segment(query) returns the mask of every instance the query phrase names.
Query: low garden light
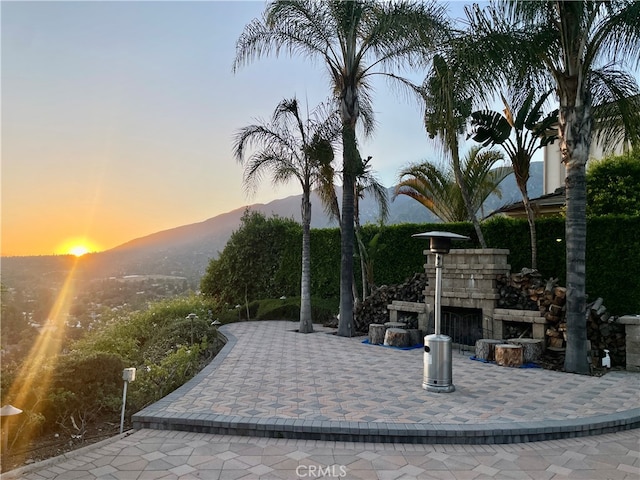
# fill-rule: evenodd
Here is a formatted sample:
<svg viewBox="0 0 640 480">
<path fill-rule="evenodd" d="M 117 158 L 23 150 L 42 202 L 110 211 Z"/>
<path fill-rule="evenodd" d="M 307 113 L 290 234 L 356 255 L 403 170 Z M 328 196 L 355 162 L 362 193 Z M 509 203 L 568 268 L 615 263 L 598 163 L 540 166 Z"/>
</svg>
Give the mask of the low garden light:
<svg viewBox="0 0 640 480">
<path fill-rule="evenodd" d="M 0 408 L 0 414 L 2 432 L 2 446 L 3 452 L 7 452 L 8 448 L 9 424 L 9 418 L 22 413 L 24 411 L 9 404 Z"/>
<path fill-rule="evenodd" d="M 194 320 L 199 318 L 198 317 L 196 314 L 192 313 L 191 313 L 186 316 L 186 319 L 190 320 L 191 332 L 191 345 L 195 344 L 194 343 Z"/>
<path fill-rule="evenodd" d="M 120 434 L 123 433 L 125 412 L 127 391 L 127 387 L 129 382 L 134 382 L 136 375 L 136 368 L 124 368 L 122 377 L 124 381 L 123 395 L 121 416 L 120 429 Z"/>
<path fill-rule="evenodd" d="M 412 235 L 413 238 L 430 239 L 430 252 L 435 254 L 436 278 L 434 312 L 434 334 L 424 336 L 424 369 L 423 388 L 428 391 L 446 393 L 455 391 L 455 387 L 452 382 L 452 339 L 446 335 L 441 335 L 441 305 L 442 281 L 443 255 L 448 254 L 453 240 L 469 240 L 469 237 L 449 232 L 433 231 Z"/>
</svg>

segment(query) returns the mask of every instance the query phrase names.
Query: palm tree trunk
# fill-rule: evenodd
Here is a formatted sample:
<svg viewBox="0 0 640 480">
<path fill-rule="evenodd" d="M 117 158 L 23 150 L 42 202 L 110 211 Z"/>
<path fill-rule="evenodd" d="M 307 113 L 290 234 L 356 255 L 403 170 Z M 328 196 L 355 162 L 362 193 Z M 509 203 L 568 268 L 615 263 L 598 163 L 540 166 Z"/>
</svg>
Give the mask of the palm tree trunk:
<svg viewBox="0 0 640 480">
<path fill-rule="evenodd" d="M 361 299 L 364 300 L 367 296 L 366 269 L 365 271 L 366 256 L 367 252 L 363 243 L 361 233 L 361 228 L 359 218 L 359 195 L 358 197 L 357 187 L 354 196 L 354 233 L 359 253 L 361 273 L 362 289 L 362 295 Z M 354 295 L 355 304 L 357 308 L 359 303 L 359 299 L 357 295 Z M 355 287 L 354 292 L 355 294 Z"/>
<path fill-rule="evenodd" d="M 311 311 L 311 303 L 310 286 L 311 282 L 310 255 L 310 228 L 311 216 L 310 187 L 303 192 L 301 217 L 302 215 L 302 225 L 303 229 L 302 238 L 301 295 L 299 332 L 304 333 L 313 333 L 313 325 Z"/>
<path fill-rule="evenodd" d="M 342 136 L 343 140 L 343 179 L 341 233 L 341 261 L 340 284 L 340 314 L 337 335 L 349 337 L 353 335 L 353 277 L 354 273 L 353 264 L 354 242 L 354 197 L 357 161 L 357 153 L 355 129 L 355 121 L 352 125 L 343 122 Z"/>
<path fill-rule="evenodd" d="M 567 326 L 567 343 L 564 368 L 568 372 L 586 374 L 590 372 L 587 353 L 586 316 L 586 167 L 591 140 L 592 120 L 589 104 L 584 101 L 581 106 L 568 106 L 561 94 L 560 121 L 560 146 L 567 173 L 565 188 L 566 196 L 566 234 L 567 310 L 566 314 Z"/>
<path fill-rule="evenodd" d="M 519 181 L 518 184 L 523 200 L 523 205 L 525 209 L 529 226 L 530 233 L 531 255 L 531 269 L 537 269 L 537 238 L 535 220 L 535 215 L 529 198 L 526 183 L 521 185 Z"/>
<path fill-rule="evenodd" d="M 361 272 L 362 290 L 362 298 L 363 302 L 367 297 L 369 287 L 367 279 L 367 269 L 366 265 L 367 261 L 366 257 L 367 255 L 363 242 L 359 239 L 360 259 Z"/>
</svg>

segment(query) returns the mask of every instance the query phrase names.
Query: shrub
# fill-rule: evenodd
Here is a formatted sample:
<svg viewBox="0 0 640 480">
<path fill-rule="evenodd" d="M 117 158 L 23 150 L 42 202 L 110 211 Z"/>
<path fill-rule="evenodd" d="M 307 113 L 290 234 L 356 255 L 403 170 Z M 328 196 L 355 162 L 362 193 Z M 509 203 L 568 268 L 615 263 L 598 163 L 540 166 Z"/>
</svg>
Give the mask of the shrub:
<svg viewBox="0 0 640 480">
<path fill-rule="evenodd" d="M 590 162 L 587 171 L 587 214 L 593 216 L 599 216 L 612 214 L 617 215 L 640 215 L 640 148 L 619 156 L 610 156 L 597 161 Z"/>
</svg>

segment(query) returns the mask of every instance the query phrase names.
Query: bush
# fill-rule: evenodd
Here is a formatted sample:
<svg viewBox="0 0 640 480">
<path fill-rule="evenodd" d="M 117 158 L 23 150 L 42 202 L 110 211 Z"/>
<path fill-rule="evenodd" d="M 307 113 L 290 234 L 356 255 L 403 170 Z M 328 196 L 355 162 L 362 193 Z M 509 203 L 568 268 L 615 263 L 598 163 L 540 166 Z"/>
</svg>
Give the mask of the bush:
<svg viewBox="0 0 640 480">
<path fill-rule="evenodd" d="M 249 304 L 250 312 L 250 320 L 280 320 L 299 321 L 300 307 L 300 297 L 288 297 L 284 299 L 265 299 L 252 302 Z M 332 300 L 312 298 L 312 318 L 314 323 L 324 323 L 331 319 L 338 312 L 338 304 L 337 300 Z M 231 308 L 218 312 L 217 318 L 224 324 L 237 322 L 246 320 L 246 307 L 243 305 L 238 308 Z"/>
<path fill-rule="evenodd" d="M 240 228 L 232 234 L 225 248 L 218 258 L 211 261 L 201 282 L 201 290 L 204 295 L 217 301 L 221 304 L 243 304 L 246 298 L 253 299 L 295 295 L 299 289 L 299 283 L 301 260 L 297 261 L 293 260 L 301 257 L 302 229 L 295 221 L 274 217 L 268 219 L 261 213 L 247 211 L 242 218 Z"/>
<path fill-rule="evenodd" d="M 59 356 L 54 367 L 47 408 L 43 412 L 50 428 L 54 419 L 56 424 L 80 437 L 84 435 L 86 426 L 101 416 L 117 413 L 121 404 L 122 386 L 122 373 L 124 366 L 124 362 L 122 358 L 112 353 L 75 351 L 69 354 Z"/>
<path fill-rule="evenodd" d="M 640 148 L 632 152 L 618 156 L 610 156 L 597 161 L 590 162 L 587 171 L 587 214 L 591 216 L 616 215 L 640 215 Z"/>
</svg>

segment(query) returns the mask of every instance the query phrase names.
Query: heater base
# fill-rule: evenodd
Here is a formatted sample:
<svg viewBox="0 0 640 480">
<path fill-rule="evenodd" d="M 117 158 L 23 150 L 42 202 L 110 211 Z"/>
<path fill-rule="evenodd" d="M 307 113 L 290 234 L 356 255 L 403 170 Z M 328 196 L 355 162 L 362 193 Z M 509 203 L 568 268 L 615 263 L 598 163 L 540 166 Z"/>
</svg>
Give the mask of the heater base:
<svg viewBox="0 0 640 480">
<path fill-rule="evenodd" d="M 453 384 L 447 385 L 433 385 L 425 383 L 423 383 L 423 389 L 430 392 L 441 393 L 450 393 L 455 391 L 455 387 Z"/>
</svg>

